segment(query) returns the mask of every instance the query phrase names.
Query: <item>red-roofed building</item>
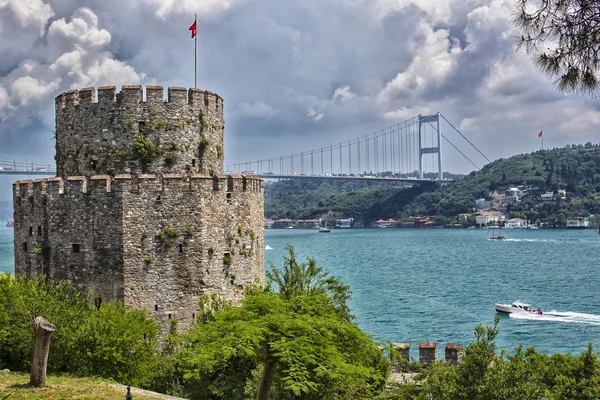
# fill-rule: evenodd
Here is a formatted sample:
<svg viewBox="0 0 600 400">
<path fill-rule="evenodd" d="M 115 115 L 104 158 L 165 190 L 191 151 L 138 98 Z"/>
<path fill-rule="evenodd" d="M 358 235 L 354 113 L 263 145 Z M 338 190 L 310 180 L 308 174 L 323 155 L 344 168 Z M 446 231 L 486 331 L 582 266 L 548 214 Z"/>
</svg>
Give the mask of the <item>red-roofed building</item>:
<svg viewBox="0 0 600 400">
<path fill-rule="evenodd" d="M 291 219 L 287 219 L 285 218 L 283 219 L 275 220 L 272 226 L 274 229 L 281 228 L 289 228 L 294 227 L 295 223 L 295 221 Z"/>
</svg>

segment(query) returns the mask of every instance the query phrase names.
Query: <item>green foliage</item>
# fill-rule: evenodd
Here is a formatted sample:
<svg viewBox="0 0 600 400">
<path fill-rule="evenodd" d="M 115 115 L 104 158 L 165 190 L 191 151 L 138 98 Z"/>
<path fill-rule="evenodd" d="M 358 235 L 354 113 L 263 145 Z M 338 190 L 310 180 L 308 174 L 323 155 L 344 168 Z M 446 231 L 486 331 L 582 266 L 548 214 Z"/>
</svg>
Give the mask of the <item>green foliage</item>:
<svg viewBox="0 0 600 400">
<path fill-rule="evenodd" d="M 43 260 L 47 260 L 50 256 L 50 248 L 47 244 L 43 243 L 42 244 L 36 243 L 33 248 L 33 250 L 34 254 L 41 258 Z"/>
<path fill-rule="evenodd" d="M 232 264 L 233 263 L 233 259 L 231 253 L 226 253 L 223 258 L 223 263 L 228 266 Z"/>
<path fill-rule="evenodd" d="M 164 159 L 164 166 L 168 168 L 170 168 L 175 164 L 177 160 L 177 156 L 175 153 L 171 152 L 169 153 L 167 153 Z"/>
<path fill-rule="evenodd" d="M 166 228 L 164 232 L 167 237 L 170 238 L 177 238 L 178 236 L 177 232 L 174 230 L 170 228 Z"/>
<path fill-rule="evenodd" d="M 188 227 L 186 231 L 186 237 L 189 238 L 194 238 L 195 234 L 194 235 L 194 230 L 190 227 Z"/>
<path fill-rule="evenodd" d="M 209 247 L 208 250 L 208 254 L 209 258 L 212 258 L 214 254 L 214 249 L 211 247 Z"/>
<path fill-rule="evenodd" d="M 597 95 L 599 86 L 598 76 L 600 65 L 598 54 L 600 47 L 600 42 L 597 35 L 600 18 L 597 11 L 599 5 L 594 1 L 576 1 L 552 0 L 539 3 L 531 0 L 518 0 L 517 5 L 517 10 L 514 22 L 520 37 L 517 48 L 523 48 L 534 57 L 534 62 L 538 68 L 549 76 L 556 79 L 556 85 L 560 91 L 573 92 L 580 92 Z"/>
<path fill-rule="evenodd" d="M 146 385 L 150 383 L 155 367 L 158 336 L 158 329 L 156 321 L 147 316 L 144 310 L 126 310 L 123 304 L 119 302 L 110 302 L 103 305 L 96 311 L 90 314 L 86 320 L 80 322 L 78 331 L 70 355 L 72 366 L 78 375 L 91 376 L 97 376 L 114 379 L 119 382 L 126 382 L 133 385 Z"/>
<path fill-rule="evenodd" d="M 162 154 L 162 150 L 161 146 L 154 143 L 150 139 L 140 135 L 135 137 L 134 149 L 134 153 L 137 159 L 138 159 L 143 170 L 146 171 L 147 167 L 159 156 Z"/>
<path fill-rule="evenodd" d="M 20 276 L 14 277 L 8 274 L 0 274 L 0 368 L 18 371 L 29 371 L 31 362 L 34 331 L 31 322 L 36 316 L 43 316 L 57 327 L 53 335 L 49 353 L 48 372 L 100 376 L 135 385 L 143 385 L 151 380 L 157 348 L 158 329 L 155 321 L 147 316 L 144 311 L 128 311 L 119 303 L 103 303 L 98 310 L 90 297 L 84 292 L 71 286 L 69 282 L 58 282 L 41 277 L 30 279 Z"/>
<path fill-rule="evenodd" d="M 496 318 L 494 325 L 486 327 L 478 326 L 475 331 L 475 339 L 465 350 L 463 361 L 456 367 L 441 361 L 435 363 L 425 372 L 416 378 L 423 384 L 419 391 L 416 386 L 409 385 L 392 390 L 387 397 L 383 396 L 378 398 L 399 399 L 480 400 L 494 399 L 503 400 L 548 398 L 555 400 L 565 400 L 569 399 L 588 400 L 600 398 L 600 363 L 590 344 L 587 350 L 578 356 L 556 354 L 551 356 L 538 353 L 532 348 L 525 351 L 519 346 L 515 350 L 514 354 L 508 355 L 503 351 L 499 357 L 495 352 L 495 339 L 498 333 L 497 324 L 500 319 Z"/>
<path fill-rule="evenodd" d="M 207 138 L 202 138 L 199 143 L 198 151 L 198 155 L 201 160 L 202 160 L 205 154 L 208 149 L 212 144 L 212 142 Z"/>
<path fill-rule="evenodd" d="M 264 399 L 265 379 L 273 383 L 268 388 L 273 399 L 370 398 L 382 389 L 389 370 L 389 364 L 371 338 L 352 322 L 346 305 L 340 302 L 348 296 L 338 296 L 338 291 L 348 292 L 347 288 L 312 263 L 297 264 L 292 248 L 288 248 L 289 255 L 283 263 L 288 265 L 281 271 L 276 269 L 272 276 L 279 282 L 280 292 L 273 291 L 270 284 L 264 289 L 249 286 L 239 308 L 227 306 L 218 311 L 207 313 L 185 337 L 182 349 L 182 364 L 188 384 L 186 388 L 191 397 L 200 399 L 217 398 L 235 399 L 256 398 L 259 389 Z"/>
<path fill-rule="evenodd" d="M 224 158 L 224 154 L 222 146 L 218 145 L 217 147 L 216 145 L 217 157 L 218 159 L 222 159 Z"/>
<path fill-rule="evenodd" d="M 150 264 L 154 261 L 153 257 L 147 256 L 149 257 L 145 257 L 144 260 L 144 261 L 146 264 Z"/>
</svg>

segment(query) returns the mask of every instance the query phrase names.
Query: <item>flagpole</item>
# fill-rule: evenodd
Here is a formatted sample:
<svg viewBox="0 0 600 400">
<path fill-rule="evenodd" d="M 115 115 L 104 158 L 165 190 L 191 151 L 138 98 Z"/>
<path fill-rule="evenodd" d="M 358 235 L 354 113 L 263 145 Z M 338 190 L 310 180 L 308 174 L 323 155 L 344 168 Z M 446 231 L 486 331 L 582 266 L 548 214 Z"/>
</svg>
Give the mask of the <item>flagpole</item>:
<svg viewBox="0 0 600 400">
<path fill-rule="evenodd" d="M 194 88 L 197 88 L 197 33 L 194 37 L 195 41 L 195 61 L 194 80 Z M 195 25 L 197 28 L 197 14 L 195 14 Z"/>
</svg>

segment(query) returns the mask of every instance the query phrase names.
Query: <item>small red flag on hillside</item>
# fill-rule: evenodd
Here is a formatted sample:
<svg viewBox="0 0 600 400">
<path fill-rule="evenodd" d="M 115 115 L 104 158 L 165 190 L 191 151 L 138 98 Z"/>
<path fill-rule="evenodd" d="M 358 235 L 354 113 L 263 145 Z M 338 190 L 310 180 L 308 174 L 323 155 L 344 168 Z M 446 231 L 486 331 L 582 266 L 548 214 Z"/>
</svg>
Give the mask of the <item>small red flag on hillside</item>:
<svg viewBox="0 0 600 400">
<path fill-rule="evenodd" d="M 538 137 L 542 137 L 543 135 L 543 131 L 541 130 L 538 135 Z"/>
<path fill-rule="evenodd" d="M 196 26 L 196 21 L 194 21 L 194 22 L 189 28 L 189 29 L 191 32 L 191 38 L 193 38 L 195 37 L 197 32 Z"/>
</svg>

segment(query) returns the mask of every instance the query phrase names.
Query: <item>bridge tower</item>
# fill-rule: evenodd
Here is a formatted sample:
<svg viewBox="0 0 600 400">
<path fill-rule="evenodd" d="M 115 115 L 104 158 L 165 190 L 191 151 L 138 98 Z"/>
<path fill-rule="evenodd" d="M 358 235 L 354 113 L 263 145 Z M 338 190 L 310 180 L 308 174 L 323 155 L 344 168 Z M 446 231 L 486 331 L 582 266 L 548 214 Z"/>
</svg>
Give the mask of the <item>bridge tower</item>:
<svg viewBox="0 0 600 400">
<path fill-rule="evenodd" d="M 441 134 L 440 123 L 440 113 L 438 112 L 437 114 L 425 116 L 419 115 L 419 132 L 418 136 L 419 152 L 419 178 L 423 180 L 423 155 L 437 153 L 438 157 L 438 168 L 439 180 L 443 181 L 442 156 Z M 424 134 L 423 125 L 430 124 L 432 127 L 434 122 L 437 136 L 437 146 L 427 147 L 423 147 L 423 132 Z"/>
</svg>

